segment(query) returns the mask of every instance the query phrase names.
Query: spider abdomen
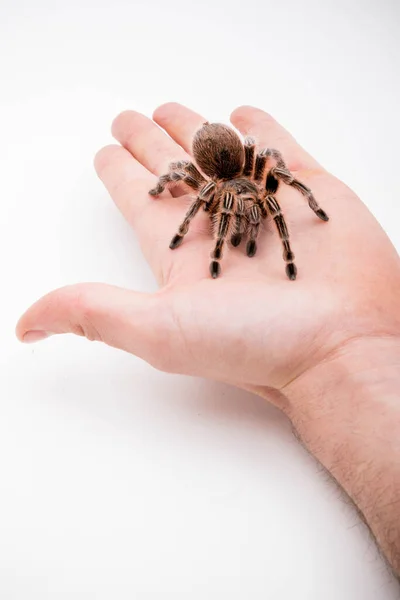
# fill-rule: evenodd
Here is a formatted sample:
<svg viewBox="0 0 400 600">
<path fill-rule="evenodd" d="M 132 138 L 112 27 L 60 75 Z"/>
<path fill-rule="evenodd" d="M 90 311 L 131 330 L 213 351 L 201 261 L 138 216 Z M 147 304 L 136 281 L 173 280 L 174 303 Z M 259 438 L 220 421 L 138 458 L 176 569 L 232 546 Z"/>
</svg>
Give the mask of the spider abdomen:
<svg viewBox="0 0 400 600">
<path fill-rule="evenodd" d="M 248 136 L 242 142 L 234 130 L 225 125 L 205 123 L 195 135 L 193 142 L 193 155 L 197 165 L 187 160 L 182 160 L 170 164 L 168 173 L 161 175 L 156 186 L 149 191 L 150 196 L 158 196 L 167 187 L 183 181 L 195 194 L 190 207 L 170 243 L 170 248 L 174 249 L 180 246 L 189 229 L 190 224 L 201 208 L 209 214 L 214 241 L 209 268 L 212 277 L 217 278 L 221 272 L 221 263 L 225 249 L 230 246 L 237 247 L 246 239 L 246 253 L 248 257 L 254 257 L 257 251 L 257 243 L 262 221 L 270 216 L 281 241 L 286 274 L 290 280 L 295 280 L 297 275 L 294 252 L 291 247 L 287 223 L 276 195 L 281 183 L 292 187 L 301 193 L 316 216 L 323 221 L 328 221 L 329 217 L 319 205 L 310 188 L 295 177 L 288 169 L 279 150 L 268 147 L 257 152 L 255 140 Z"/>
<path fill-rule="evenodd" d="M 245 158 L 245 154 L 243 145 L 238 135 L 230 128 L 222 124 L 214 123 L 205 123 L 201 129 L 196 133 L 193 142 L 193 154 L 196 162 L 204 174 L 214 179 L 225 180 L 229 180 L 239 176 L 242 172 Z"/>
</svg>

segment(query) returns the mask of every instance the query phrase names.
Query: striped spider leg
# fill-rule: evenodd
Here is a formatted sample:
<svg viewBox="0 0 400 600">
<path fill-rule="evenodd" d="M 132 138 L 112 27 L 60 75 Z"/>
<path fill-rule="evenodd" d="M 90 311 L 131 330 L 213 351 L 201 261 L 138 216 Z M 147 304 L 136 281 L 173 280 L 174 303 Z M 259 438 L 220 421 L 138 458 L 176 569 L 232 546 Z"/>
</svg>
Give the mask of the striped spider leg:
<svg viewBox="0 0 400 600">
<path fill-rule="evenodd" d="M 181 181 L 188 185 L 188 186 L 197 192 L 207 181 L 193 163 L 189 161 L 179 161 L 170 163 L 168 173 L 160 176 L 155 187 L 151 189 L 148 193 L 153 196 L 157 196 L 163 192 L 165 188 L 171 187 Z"/>
<path fill-rule="evenodd" d="M 274 222 L 283 246 L 283 258 L 286 263 L 286 273 L 289 279 L 295 280 L 297 275 L 297 268 L 294 262 L 295 256 L 291 248 L 289 238 L 289 234 L 286 222 L 280 206 L 276 198 L 269 194 L 264 200 L 264 205 L 267 211 L 271 216 Z"/>
<path fill-rule="evenodd" d="M 280 180 L 298 190 L 307 200 L 309 206 L 313 211 L 321 220 L 326 221 L 330 220 L 327 213 L 319 206 L 310 188 L 294 177 L 286 165 L 281 154 L 278 150 L 268 148 L 260 151 L 257 155 L 255 163 L 254 178 L 255 182 L 261 182 L 265 178 L 265 187 L 267 194 L 273 195 L 277 192 Z M 269 157 L 275 160 L 275 165 L 267 171 L 267 166 Z"/>
<path fill-rule="evenodd" d="M 230 189 L 222 189 L 220 194 L 217 197 L 214 206 L 214 235 L 216 239 L 214 247 L 211 253 L 210 273 L 213 278 L 217 278 L 221 272 L 220 261 L 223 255 L 223 250 L 228 238 L 233 239 L 241 230 L 242 221 L 244 221 L 244 201 Z"/>
<path fill-rule="evenodd" d="M 178 231 L 172 239 L 169 246 L 172 250 L 176 248 L 182 243 L 184 237 L 187 233 L 191 222 L 196 215 L 202 205 L 206 205 L 214 195 L 215 183 L 211 181 L 204 185 L 199 194 L 193 202 L 186 214 L 184 219 L 178 229 Z"/>
</svg>

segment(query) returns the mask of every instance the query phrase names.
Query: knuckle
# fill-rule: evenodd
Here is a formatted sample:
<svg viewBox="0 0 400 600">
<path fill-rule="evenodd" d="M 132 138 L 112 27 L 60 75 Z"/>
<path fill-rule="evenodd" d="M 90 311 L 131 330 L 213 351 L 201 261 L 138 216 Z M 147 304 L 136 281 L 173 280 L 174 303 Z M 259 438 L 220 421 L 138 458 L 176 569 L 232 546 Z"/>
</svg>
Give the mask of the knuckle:
<svg viewBox="0 0 400 600">
<path fill-rule="evenodd" d="M 153 297 L 154 304 L 152 310 L 157 312 L 157 325 L 149 342 L 150 353 L 145 359 L 154 367 L 161 371 L 169 373 L 178 373 L 183 372 L 182 360 L 184 361 L 185 354 L 182 350 L 182 328 L 180 324 L 179 316 L 176 315 L 170 295 L 170 291 L 168 286 L 156 293 Z"/>
<path fill-rule="evenodd" d="M 72 310 L 71 325 L 71 331 L 75 334 L 84 337 L 90 341 L 102 341 L 102 338 L 96 323 L 97 312 L 93 300 L 93 291 L 90 286 L 85 286 L 81 288 L 78 287 L 74 292 L 74 296 L 71 301 Z"/>
<path fill-rule="evenodd" d="M 152 357 L 148 362 L 156 369 L 163 372 L 172 374 L 176 374 L 180 372 L 176 367 L 175 360 L 168 351 L 159 354 Z"/>
</svg>

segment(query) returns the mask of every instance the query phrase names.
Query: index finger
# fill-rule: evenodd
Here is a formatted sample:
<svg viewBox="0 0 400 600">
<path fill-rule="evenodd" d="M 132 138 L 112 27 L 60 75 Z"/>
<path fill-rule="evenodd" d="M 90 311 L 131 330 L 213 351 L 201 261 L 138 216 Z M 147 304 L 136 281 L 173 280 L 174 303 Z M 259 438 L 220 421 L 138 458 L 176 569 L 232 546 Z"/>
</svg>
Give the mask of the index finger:
<svg viewBox="0 0 400 600">
<path fill-rule="evenodd" d="M 147 194 L 154 185 L 158 178 L 151 173 L 124 148 L 116 145 L 111 145 L 105 147 L 98 152 L 94 161 L 96 171 L 116 205 L 134 229 L 138 237 L 141 248 L 158 281 L 163 281 L 164 270 L 166 269 L 166 260 L 169 250 L 168 246 L 170 238 L 175 230 L 184 206 L 181 199 L 173 198 L 168 192 L 164 192 L 163 197 L 159 202 Z"/>
</svg>

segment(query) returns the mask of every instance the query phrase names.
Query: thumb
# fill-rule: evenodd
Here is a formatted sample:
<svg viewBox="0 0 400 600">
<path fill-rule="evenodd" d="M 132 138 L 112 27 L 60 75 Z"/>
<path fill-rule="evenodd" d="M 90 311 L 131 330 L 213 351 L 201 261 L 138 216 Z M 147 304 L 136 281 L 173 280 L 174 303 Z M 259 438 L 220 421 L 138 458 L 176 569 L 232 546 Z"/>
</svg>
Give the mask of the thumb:
<svg viewBox="0 0 400 600">
<path fill-rule="evenodd" d="M 132 353 L 161 368 L 162 357 L 160 353 L 169 354 L 165 342 L 172 338 L 167 329 L 170 319 L 164 317 L 166 312 L 162 307 L 163 301 L 160 295 L 135 292 L 112 286 L 95 283 L 86 283 L 64 287 L 49 293 L 32 305 L 20 319 L 16 328 L 17 337 L 24 342 L 35 342 L 54 334 L 71 333 L 85 337 L 92 341 L 102 341 L 110 345 Z"/>
</svg>

